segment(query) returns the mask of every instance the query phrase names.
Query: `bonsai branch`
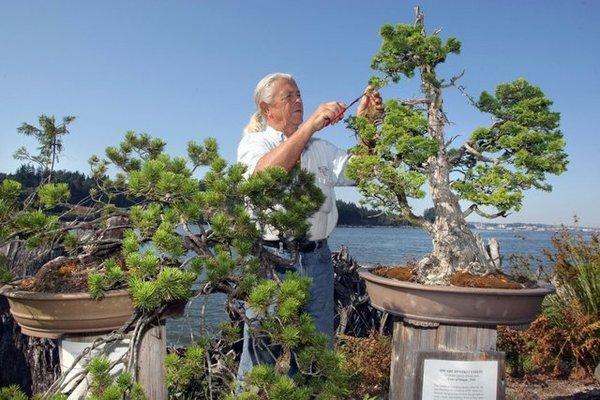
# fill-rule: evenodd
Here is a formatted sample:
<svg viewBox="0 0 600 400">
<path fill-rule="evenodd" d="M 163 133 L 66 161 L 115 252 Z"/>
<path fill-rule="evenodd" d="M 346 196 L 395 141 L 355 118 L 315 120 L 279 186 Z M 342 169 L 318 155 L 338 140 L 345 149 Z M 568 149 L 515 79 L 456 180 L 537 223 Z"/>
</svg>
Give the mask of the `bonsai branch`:
<svg viewBox="0 0 600 400">
<path fill-rule="evenodd" d="M 70 367 L 61 373 L 61 375 L 48 389 L 43 395 L 42 399 L 47 399 L 54 394 L 64 391 L 73 380 L 74 379 L 79 379 L 76 384 L 71 387 L 69 393 L 79 384 L 85 375 L 85 370 L 75 375 L 66 381 L 67 376 L 68 376 L 84 357 L 86 357 L 94 350 L 104 346 L 104 350 L 106 351 L 106 345 L 115 341 L 121 340 L 125 337 L 125 333 L 137 320 L 141 315 L 136 311 L 122 327 L 106 336 L 97 338 L 91 345 L 83 350 L 73 361 Z M 84 376 L 79 377 L 80 373 Z"/>
<path fill-rule="evenodd" d="M 411 208 L 404 193 L 397 193 L 396 195 L 400 212 L 403 217 L 411 223 L 417 226 L 421 227 L 427 231 L 430 232 L 433 228 L 431 223 L 421 216 L 418 216 L 413 213 Z"/>
<path fill-rule="evenodd" d="M 451 145 L 453 141 L 457 139 L 457 138 L 461 136 L 459 135 L 454 135 L 456 136 L 452 136 L 449 140 L 447 140 L 444 146 L 446 148 L 447 148 Z"/>
<path fill-rule="evenodd" d="M 490 219 L 492 219 L 500 217 L 505 217 L 508 215 L 505 211 L 501 211 L 497 213 L 492 214 L 484 212 L 485 211 L 480 210 L 477 204 L 473 204 L 463 212 L 463 217 L 466 217 L 465 218 L 473 212 L 474 212 L 480 216 Z"/>
<path fill-rule="evenodd" d="M 189 239 L 189 245 L 194 251 L 202 256 L 211 257 L 212 255 L 209 248 L 204 239 L 204 234 L 201 239 L 196 235 L 192 233 L 187 223 L 182 218 L 181 225 L 186 235 L 185 237 Z"/>
<path fill-rule="evenodd" d="M 455 76 L 451 77 L 450 81 L 448 83 L 444 84 L 441 85 L 442 88 L 447 88 L 455 85 L 458 80 L 464 76 L 465 72 L 464 68 L 461 73 Z"/>
<path fill-rule="evenodd" d="M 485 156 L 474 148 L 469 142 L 465 142 L 463 146 L 466 152 L 474 156 L 477 160 L 495 165 L 496 165 L 500 164 L 502 160 L 499 158 L 490 158 Z"/>
<path fill-rule="evenodd" d="M 417 99 L 413 99 L 401 100 L 400 103 L 401 104 L 405 106 L 427 105 L 429 105 L 430 101 L 426 98 L 415 98 Z"/>
</svg>

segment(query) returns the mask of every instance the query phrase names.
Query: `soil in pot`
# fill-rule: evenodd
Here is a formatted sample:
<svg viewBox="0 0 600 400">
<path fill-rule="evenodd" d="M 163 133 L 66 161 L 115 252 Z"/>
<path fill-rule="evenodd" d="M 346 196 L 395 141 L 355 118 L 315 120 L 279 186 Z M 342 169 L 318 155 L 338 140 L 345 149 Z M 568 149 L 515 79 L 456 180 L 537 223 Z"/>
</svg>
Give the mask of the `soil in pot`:
<svg viewBox="0 0 600 400">
<path fill-rule="evenodd" d="M 479 276 L 464 272 L 456 272 L 450 279 L 450 283 L 454 286 L 465 287 L 484 288 L 507 289 L 521 289 L 524 287 L 520 284 L 507 275 L 502 273 L 495 273 L 484 276 Z"/>
<path fill-rule="evenodd" d="M 75 293 L 88 291 L 88 277 L 91 272 L 98 271 L 99 266 L 97 261 L 83 263 L 77 259 L 64 257 L 58 257 L 42 266 L 34 276 L 22 279 L 18 284 L 18 288 L 25 291 L 51 293 Z M 117 260 L 123 269 L 124 260 Z"/>
<path fill-rule="evenodd" d="M 518 282 L 507 275 L 499 272 L 483 276 L 479 276 L 464 272 L 456 272 L 450 279 L 451 285 L 461 287 L 485 288 L 502 289 L 523 289 L 525 286 Z M 379 266 L 370 271 L 376 275 L 391 279 L 395 279 L 408 282 L 416 282 L 416 267 L 410 266 Z"/>
<path fill-rule="evenodd" d="M 371 271 L 373 274 L 387 278 L 410 282 L 416 282 L 416 278 L 415 269 L 409 266 L 378 266 Z"/>
</svg>

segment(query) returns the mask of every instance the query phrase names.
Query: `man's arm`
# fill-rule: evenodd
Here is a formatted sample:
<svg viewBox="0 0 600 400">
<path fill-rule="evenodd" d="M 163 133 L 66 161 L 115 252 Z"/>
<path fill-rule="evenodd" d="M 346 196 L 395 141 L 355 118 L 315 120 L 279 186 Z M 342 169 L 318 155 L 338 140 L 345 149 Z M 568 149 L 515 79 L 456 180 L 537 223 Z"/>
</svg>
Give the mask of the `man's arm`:
<svg viewBox="0 0 600 400">
<path fill-rule="evenodd" d="M 343 114 L 346 109 L 346 104 L 337 102 L 328 102 L 320 105 L 317 109 L 288 139 L 278 146 L 261 157 L 254 168 L 254 172 L 261 171 L 271 166 L 280 166 L 289 171 L 294 167 L 300 158 L 303 150 L 312 135 L 330 124 L 332 125 L 338 122 L 343 118 Z M 357 111 L 357 116 L 365 115 L 370 111 L 375 110 L 380 114 L 383 110 L 382 100 L 379 93 L 369 86 L 365 89 L 366 95 L 360 101 Z"/>
<path fill-rule="evenodd" d="M 302 124 L 294 134 L 278 146 L 260 158 L 253 172 L 258 172 L 275 165 L 280 166 L 289 171 L 293 168 L 299 159 L 306 144 L 314 133 L 309 127 Z"/>
</svg>

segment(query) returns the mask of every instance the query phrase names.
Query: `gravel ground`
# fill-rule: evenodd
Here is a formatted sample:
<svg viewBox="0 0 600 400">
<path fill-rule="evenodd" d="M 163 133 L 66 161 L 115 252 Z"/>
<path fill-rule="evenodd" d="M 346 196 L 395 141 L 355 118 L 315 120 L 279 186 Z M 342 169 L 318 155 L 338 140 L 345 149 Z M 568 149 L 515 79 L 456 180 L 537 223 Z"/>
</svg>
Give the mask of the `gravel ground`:
<svg viewBox="0 0 600 400">
<path fill-rule="evenodd" d="M 506 400 L 585 400 L 600 399 L 600 384 L 593 382 L 574 382 L 566 380 L 555 380 L 539 381 L 533 382 L 512 379 L 508 381 L 506 395 Z"/>
</svg>

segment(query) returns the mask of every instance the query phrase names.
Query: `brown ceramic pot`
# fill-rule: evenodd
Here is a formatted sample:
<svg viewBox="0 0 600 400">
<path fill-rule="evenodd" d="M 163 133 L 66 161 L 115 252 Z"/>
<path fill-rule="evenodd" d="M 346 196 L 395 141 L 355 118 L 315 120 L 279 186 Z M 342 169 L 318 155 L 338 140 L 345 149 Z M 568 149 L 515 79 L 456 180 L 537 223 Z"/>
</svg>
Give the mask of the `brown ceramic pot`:
<svg viewBox="0 0 600 400">
<path fill-rule="evenodd" d="M 545 295 L 555 292 L 551 284 L 532 289 L 493 289 L 462 287 L 425 285 L 381 277 L 370 272 L 370 268 L 360 268 L 359 275 L 366 281 L 366 287 L 372 305 L 379 310 L 410 319 L 428 322 L 434 322 L 452 325 L 482 325 L 486 326 L 503 325 L 522 325 L 531 322 L 540 311 L 541 304 Z"/>
<path fill-rule="evenodd" d="M 88 293 L 42 293 L 19 290 L 11 286 L 5 286 L 0 289 L 0 293 L 8 298 L 11 313 L 21 328 L 22 333 L 31 336 L 49 338 L 59 338 L 64 334 L 94 332 L 102 332 L 117 329 L 130 318 L 134 310 L 129 294 L 127 290 L 115 290 L 107 292 L 102 300 L 93 300 Z"/>
</svg>

